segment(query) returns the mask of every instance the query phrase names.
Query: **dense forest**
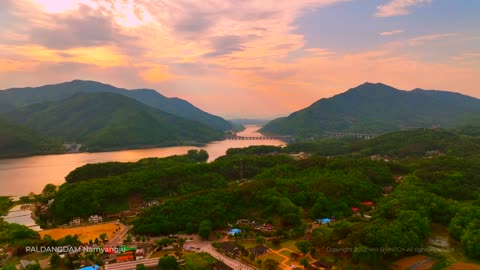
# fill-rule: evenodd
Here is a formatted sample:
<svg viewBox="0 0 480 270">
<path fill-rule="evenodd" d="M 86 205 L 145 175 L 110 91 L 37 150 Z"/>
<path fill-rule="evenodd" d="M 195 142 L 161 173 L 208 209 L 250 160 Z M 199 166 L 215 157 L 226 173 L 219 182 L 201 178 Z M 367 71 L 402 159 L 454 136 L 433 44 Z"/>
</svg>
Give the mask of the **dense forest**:
<svg viewBox="0 0 480 270">
<path fill-rule="evenodd" d="M 99 214 L 105 217 L 128 210 L 140 211 L 135 218 L 123 220 L 133 225 L 130 234 L 149 237 L 183 233 L 197 233 L 206 239 L 242 219 L 256 220 L 261 224 L 271 224 L 275 230 L 261 232 L 257 237 L 269 239 L 273 246 L 276 241 L 293 241 L 302 253 L 339 262 L 345 258 L 354 265 L 369 265 L 369 269 L 385 269 L 393 260 L 422 253 L 436 259 L 435 269 L 440 269 L 452 263 L 452 256 L 474 261 L 480 259 L 480 148 L 475 133 L 464 131 L 476 129 L 466 128 L 461 131 L 427 130 L 422 129 L 388 134 L 368 140 L 346 139 L 294 143 L 284 147 L 256 146 L 239 149 L 230 149 L 226 155 L 208 164 L 208 153 L 202 150 L 191 150 L 185 155 L 162 158 L 150 158 L 128 163 L 115 162 L 85 165 L 71 172 L 66 178 L 67 182 L 57 189 L 54 185 L 47 185 L 41 194 L 35 196 L 36 203 L 45 204 L 51 199 L 55 199 L 46 213 L 38 212 L 41 226 L 51 227 L 67 223 L 73 218 Z M 55 241 L 47 236 L 43 238 L 27 227 L 0 221 L 0 244 L 16 248 L 16 252 L 22 252 L 25 245 L 79 245 L 78 236 L 69 236 Z M 452 249 L 439 252 L 431 247 L 430 240 L 437 235 L 439 227 L 449 235 Z M 12 204 L 11 199 L 2 197 L 0 201 L 0 213 L 4 214 Z M 315 220 L 326 218 L 336 220 L 331 224 L 312 227 Z M 157 206 L 144 207 L 145 203 L 152 200 L 160 202 Z M 21 202 L 32 200 L 22 196 Z M 331 249 L 342 252 L 332 254 Z"/>
<path fill-rule="evenodd" d="M 153 158 L 131 163 L 110 163 L 86 165 L 71 172 L 54 196 L 55 200 L 47 214 L 42 217 L 46 225 L 63 224 L 75 217 L 86 217 L 92 214 L 104 215 L 129 210 L 132 198 L 146 202 L 153 199 L 159 200 L 162 204 L 144 210 L 133 222 L 133 233 L 141 235 L 165 235 L 179 233 L 199 233 L 206 237 L 214 230 L 223 228 L 241 218 L 260 220 L 277 228 L 273 236 L 295 239 L 302 237 L 312 220 L 329 217 L 339 220 L 330 226 L 322 226 L 311 231 L 311 244 L 320 251 L 325 247 L 367 247 L 377 251 L 350 254 L 355 261 L 375 264 L 384 260 L 415 253 L 414 248 L 425 247 L 434 224 L 447 228 L 452 238 L 458 241 L 466 257 L 479 259 L 480 228 L 478 219 L 480 211 L 480 159 L 477 138 L 441 130 L 419 130 L 389 134 L 369 140 L 324 140 L 315 142 L 292 144 L 285 147 L 257 146 L 240 149 L 230 149 L 227 154 L 208 164 L 208 153 L 191 149 L 187 155 L 159 159 Z M 359 208 L 362 213 L 367 213 L 372 217 L 367 219 L 356 216 L 352 208 Z M 373 208 L 364 205 L 365 201 L 373 202 L 377 207 Z M 301 151 L 309 155 L 299 158 L 296 153 Z"/>
</svg>

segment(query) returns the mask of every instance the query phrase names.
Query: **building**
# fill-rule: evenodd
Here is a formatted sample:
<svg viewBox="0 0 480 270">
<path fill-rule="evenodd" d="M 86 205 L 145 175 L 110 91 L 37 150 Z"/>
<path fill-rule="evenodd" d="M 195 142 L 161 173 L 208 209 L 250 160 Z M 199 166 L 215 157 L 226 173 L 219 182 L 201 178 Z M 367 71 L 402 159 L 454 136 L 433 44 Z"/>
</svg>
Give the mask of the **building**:
<svg viewBox="0 0 480 270">
<path fill-rule="evenodd" d="M 103 220 L 102 216 L 97 215 L 93 215 L 89 217 L 88 220 L 89 223 L 99 223 L 103 221 Z"/>
<path fill-rule="evenodd" d="M 239 255 L 241 251 L 239 247 L 237 246 L 235 242 L 221 242 L 223 243 L 219 243 L 218 248 L 226 254 L 231 256 L 235 256 Z"/>
<path fill-rule="evenodd" d="M 357 207 L 352 207 L 352 211 L 355 216 L 359 216 L 360 214 L 360 209 Z"/>
<path fill-rule="evenodd" d="M 140 248 L 136 250 L 135 255 L 136 260 L 140 260 L 144 259 L 145 252 L 144 249 Z"/>
<path fill-rule="evenodd" d="M 74 218 L 68 223 L 72 226 L 77 225 L 80 225 L 82 220 L 81 218 L 77 217 L 75 218 Z"/>
<path fill-rule="evenodd" d="M 255 255 L 256 256 L 260 256 L 267 253 L 269 250 L 269 248 L 263 245 L 259 245 L 253 248 L 249 249 L 250 253 Z"/>
<path fill-rule="evenodd" d="M 120 255 L 122 256 L 118 256 L 116 259 L 117 263 L 119 262 L 123 262 L 134 261 L 134 256 L 132 255 Z"/>
<path fill-rule="evenodd" d="M 99 268 L 99 266 L 98 265 L 95 265 L 91 266 L 86 266 L 79 269 L 81 270 L 98 270 Z"/>
<path fill-rule="evenodd" d="M 238 219 L 236 223 L 239 225 L 250 225 L 251 223 L 251 221 L 247 219 Z"/>
<path fill-rule="evenodd" d="M 151 207 L 160 205 L 160 202 L 157 200 L 154 200 L 150 201 L 146 203 L 146 207 Z"/>
<path fill-rule="evenodd" d="M 320 224 L 327 224 L 332 222 L 333 221 L 329 218 L 322 218 L 324 219 L 319 219 L 318 222 Z"/>
<path fill-rule="evenodd" d="M 236 228 L 231 229 L 228 233 L 228 234 L 233 236 L 237 234 L 241 233 L 241 230 Z"/>
<path fill-rule="evenodd" d="M 370 201 L 369 201 L 362 202 L 362 206 L 363 204 L 364 206 L 374 208 L 375 206 L 376 205 L 372 202 Z"/>
</svg>

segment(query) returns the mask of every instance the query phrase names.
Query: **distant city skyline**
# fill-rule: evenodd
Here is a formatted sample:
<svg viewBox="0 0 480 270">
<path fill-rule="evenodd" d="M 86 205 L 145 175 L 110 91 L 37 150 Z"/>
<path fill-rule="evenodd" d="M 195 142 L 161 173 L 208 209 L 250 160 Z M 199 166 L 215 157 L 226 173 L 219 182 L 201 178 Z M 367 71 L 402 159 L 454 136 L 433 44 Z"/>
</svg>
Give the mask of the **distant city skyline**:
<svg viewBox="0 0 480 270">
<path fill-rule="evenodd" d="M 381 82 L 403 90 L 418 88 L 454 91 L 480 98 L 480 1 L 456 0 L 252 0 L 245 1 L 221 0 L 200 1 L 184 0 L 137 1 L 131 0 L 2 0 L 0 6 L 0 89 L 59 83 L 76 79 L 93 80 L 124 88 L 153 88 L 166 96 L 186 99 L 203 110 L 228 118 L 257 118 L 266 119 L 285 115 L 309 105 L 321 98 L 335 95 L 365 82 Z"/>
</svg>

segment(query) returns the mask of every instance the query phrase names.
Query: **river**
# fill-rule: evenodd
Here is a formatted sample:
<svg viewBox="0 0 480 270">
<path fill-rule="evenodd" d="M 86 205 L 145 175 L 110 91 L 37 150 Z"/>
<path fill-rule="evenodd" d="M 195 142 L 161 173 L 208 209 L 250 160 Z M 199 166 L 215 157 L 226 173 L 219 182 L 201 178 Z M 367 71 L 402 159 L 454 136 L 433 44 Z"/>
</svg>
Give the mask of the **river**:
<svg viewBox="0 0 480 270">
<path fill-rule="evenodd" d="M 154 157 L 162 157 L 185 154 L 189 149 L 205 149 L 209 154 L 209 162 L 225 154 L 227 149 L 232 148 L 239 148 L 254 145 L 284 145 L 285 143 L 279 140 L 225 140 L 212 142 L 203 147 L 183 146 L 143 149 L 115 151 L 111 152 L 83 153 L 38 156 L 22 158 L 8 159 L 0 159 L 0 196 L 24 196 L 31 192 L 40 193 L 46 184 L 50 183 L 58 185 L 64 183 L 64 178 L 68 173 L 76 168 L 89 163 L 97 163 L 113 161 L 126 162 L 133 162 L 143 158 Z M 261 136 L 257 131 L 261 126 L 252 125 L 247 127 L 243 132 L 238 133 L 239 136 Z"/>
</svg>

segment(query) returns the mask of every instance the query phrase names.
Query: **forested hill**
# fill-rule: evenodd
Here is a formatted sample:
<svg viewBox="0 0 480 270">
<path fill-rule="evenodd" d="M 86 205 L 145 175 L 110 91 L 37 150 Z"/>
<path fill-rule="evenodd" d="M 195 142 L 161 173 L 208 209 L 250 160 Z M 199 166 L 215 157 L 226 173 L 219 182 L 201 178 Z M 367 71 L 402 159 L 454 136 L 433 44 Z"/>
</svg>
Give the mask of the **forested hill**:
<svg viewBox="0 0 480 270">
<path fill-rule="evenodd" d="M 30 129 L 16 125 L 0 118 L 0 158 L 11 157 L 15 157 L 35 155 L 43 154 L 60 153 L 64 151 L 63 146 L 60 141 L 56 141 L 46 137 Z"/>
<path fill-rule="evenodd" d="M 14 88 L 0 91 L 0 105 L 4 108 L 0 108 L 0 113 L 10 110 L 16 107 L 18 108 L 36 103 L 40 103 L 50 101 L 56 101 L 67 98 L 78 93 L 93 93 L 106 92 L 120 94 L 134 99 L 154 108 L 185 118 L 199 122 L 216 129 L 224 131 L 232 128 L 230 123 L 222 118 L 205 112 L 186 101 L 178 98 L 167 98 L 154 90 L 148 89 L 128 90 L 93 81 L 74 80 L 74 81 L 57 84 L 38 87 Z"/>
<path fill-rule="evenodd" d="M 122 95 L 109 93 L 80 93 L 59 101 L 38 103 L 12 111 L 3 116 L 8 119 L 48 136 L 84 144 L 91 150 L 103 150 L 125 148 L 160 146 L 180 144 L 188 142 L 204 142 L 222 138 L 223 131 L 215 130 L 203 124 L 176 116 L 145 105 Z"/>
<path fill-rule="evenodd" d="M 320 136 L 328 132 L 361 133 L 377 134 L 395 130 L 425 127 L 439 126 L 445 128 L 451 128 L 471 123 L 480 123 L 480 100 L 475 98 L 452 92 L 416 89 L 411 91 L 404 91 L 382 84 L 366 83 L 330 98 L 325 98 L 318 101 L 306 108 L 293 113 L 287 117 L 276 119 L 266 125 L 261 131 L 265 133 L 294 135 L 301 137 Z"/>
</svg>

